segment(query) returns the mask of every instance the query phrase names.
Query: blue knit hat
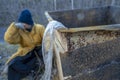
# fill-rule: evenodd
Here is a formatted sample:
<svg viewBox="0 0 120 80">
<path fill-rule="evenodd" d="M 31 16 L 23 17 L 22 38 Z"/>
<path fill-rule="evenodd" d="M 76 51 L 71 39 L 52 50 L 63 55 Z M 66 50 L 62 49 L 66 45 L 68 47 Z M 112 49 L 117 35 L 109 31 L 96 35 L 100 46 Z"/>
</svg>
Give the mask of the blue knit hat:
<svg viewBox="0 0 120 80">
<path fill-rule="evenodd" d="M 18 19 L 18 22 L 27 23 L 25 24 L 33 25 L 34 23 L 32 19 L 32 16 L 29 10 L 27 9 L 26 9 L 22 11 Z"/>
</svg>

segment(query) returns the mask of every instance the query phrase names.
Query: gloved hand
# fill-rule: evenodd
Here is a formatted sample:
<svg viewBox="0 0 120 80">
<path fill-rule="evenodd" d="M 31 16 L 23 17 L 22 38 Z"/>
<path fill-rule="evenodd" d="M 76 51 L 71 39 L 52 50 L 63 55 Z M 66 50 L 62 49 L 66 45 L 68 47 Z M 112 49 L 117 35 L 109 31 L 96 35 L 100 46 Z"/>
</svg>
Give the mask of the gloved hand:
<svg viewBox="0 0 120 80">
<path fill-rule="evenodd" d="M 24 24 L 22 23 L 15 23 L 15 26 L 20 29 L 24 29 Z"/>
</svg>

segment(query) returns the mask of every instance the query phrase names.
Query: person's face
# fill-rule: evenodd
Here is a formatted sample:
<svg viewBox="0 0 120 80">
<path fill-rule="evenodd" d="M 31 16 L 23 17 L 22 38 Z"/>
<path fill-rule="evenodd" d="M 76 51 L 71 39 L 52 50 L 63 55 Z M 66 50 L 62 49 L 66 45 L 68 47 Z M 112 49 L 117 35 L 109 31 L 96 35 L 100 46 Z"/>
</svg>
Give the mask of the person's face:
<svg viewBox="0 0 120 80">
<path fill-rule="evenodd" d="M 32 28 L 32 26 L 25 23 L 23 23 L 24 25 L 25 30 L 26 30 L 30 32 L 31 32 Z"/>
<path fill-rule="evenodd" d="M 22 24 L 24 24 L 24 28 L 27 29 L 31 29 L 32 27 L 32 26 L 25 23 Z"/>
</svg>

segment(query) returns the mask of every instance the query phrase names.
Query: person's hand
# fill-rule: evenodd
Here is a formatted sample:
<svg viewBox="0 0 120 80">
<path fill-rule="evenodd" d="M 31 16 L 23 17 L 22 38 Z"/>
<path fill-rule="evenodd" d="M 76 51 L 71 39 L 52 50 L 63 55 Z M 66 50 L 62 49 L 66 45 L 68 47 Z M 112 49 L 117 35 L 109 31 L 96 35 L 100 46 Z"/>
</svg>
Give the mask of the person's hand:
<svg viewBox="0 0 120 80">
<path fill-rule="evenodd" d="M 22 23 L 15 23 L 15 26 L 20 29 L 24 29 L 24 24 Z"/>
</svg>

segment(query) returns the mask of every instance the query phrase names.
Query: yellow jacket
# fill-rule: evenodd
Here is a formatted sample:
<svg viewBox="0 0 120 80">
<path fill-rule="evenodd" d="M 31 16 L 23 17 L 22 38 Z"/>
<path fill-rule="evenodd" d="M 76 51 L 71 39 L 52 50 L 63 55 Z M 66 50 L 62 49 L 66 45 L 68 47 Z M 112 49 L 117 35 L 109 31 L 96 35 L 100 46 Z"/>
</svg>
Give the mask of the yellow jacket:
<svg viewBox="0 0 120 80">
<path fill-rule="evenodd" d="M 12 23 L 11 24 L 5 33 L 4 38 L 5 41 L 11 44 L 19 44 L 19 46 L 18 51 L 11 56 L 6 63 L 7 64 L 8 63 L 14 58 L 18 56 L 24 56 L 25 55 L 30 51 L 36 46 L 37 46 L 41 45 L 44 32 L 45 29 L 43 25 L 38 24 L 34 24 L 34 25 L 31 32 L 29 32 L 25 30 L 20 29 L 16 27 L 15 26 L 14 22 Z"/>
</svg>

